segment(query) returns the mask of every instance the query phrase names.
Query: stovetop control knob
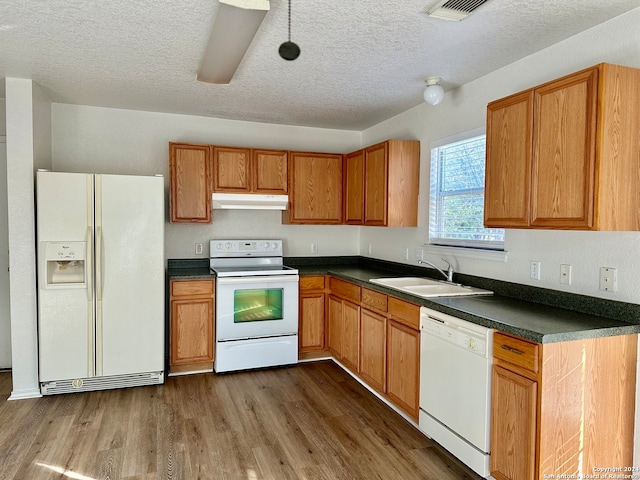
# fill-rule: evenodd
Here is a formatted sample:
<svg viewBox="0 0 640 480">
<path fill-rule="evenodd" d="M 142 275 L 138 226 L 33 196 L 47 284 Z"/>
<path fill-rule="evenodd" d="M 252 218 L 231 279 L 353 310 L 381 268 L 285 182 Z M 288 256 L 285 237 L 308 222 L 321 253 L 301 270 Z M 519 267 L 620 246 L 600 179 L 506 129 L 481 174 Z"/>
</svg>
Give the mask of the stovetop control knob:
<svg viewBox="0 0 640 480">
<path fill-rule="evenodd" d="M 230 249 L 232 245 L 231 242 L 227 242 L 225 245 L 226 250 L 227 249 Z"/>
</svg>

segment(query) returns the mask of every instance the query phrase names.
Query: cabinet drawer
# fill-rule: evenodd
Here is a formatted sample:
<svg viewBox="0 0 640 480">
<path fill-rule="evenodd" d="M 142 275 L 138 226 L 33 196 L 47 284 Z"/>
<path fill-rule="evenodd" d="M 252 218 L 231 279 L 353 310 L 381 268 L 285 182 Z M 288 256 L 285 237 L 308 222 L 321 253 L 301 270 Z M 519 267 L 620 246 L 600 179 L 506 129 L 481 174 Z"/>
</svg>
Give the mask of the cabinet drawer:
<svg viewBox="0 0 640 480">
<path fill-rule="evenodd" d="M 171 297 L 185 296 L 206 295 L 213 296 L 214 288 L 214 284 L 213 280 L 176 280 L 171 282 Z"/>
<path fill-rule="evenodd" d="M 537 374 L 539 367 L 538 363 L 539 355 L 539 344 L 534 343 L 497 332 L 494 332 L 494 357 Z"/>
<path fill-rule="evenodd" d="M 419 330 L 420 326 L 420 307 L 415 304 L 398 299 L 394 297 L 388 297 L 388 313 L 397 320 L 414 329 Z"/>
<path fill-rule="evenodd" d="M 361 297 L 361 302 L 363 306 L 371 308 L 378 311 L 387 312 L 387 295 L 366 288 L 362 288 Z"/>
<path fill-rule="evenodd" d="M 300 291 L 324 290 L 325 286 L 325 277 L 321 275 L 306 275 L 300 276 L 299 285 Z"/>
<path fill-rule="evenodd" d="M 330 278 L 330 289 L 332 294 L 351 300 L 358 303 L 360 302 L 360 297 L 361 289 L 359 286 L 334 278 Z"/>
</svg>

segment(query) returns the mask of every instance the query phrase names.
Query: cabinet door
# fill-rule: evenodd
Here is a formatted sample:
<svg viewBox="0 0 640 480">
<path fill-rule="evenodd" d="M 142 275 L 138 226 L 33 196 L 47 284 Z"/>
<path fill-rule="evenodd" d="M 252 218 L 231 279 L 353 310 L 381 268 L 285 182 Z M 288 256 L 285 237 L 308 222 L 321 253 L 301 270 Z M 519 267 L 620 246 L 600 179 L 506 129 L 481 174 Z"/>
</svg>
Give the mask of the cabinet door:
<svg viewBox="0 0 640 480">
<path fill-rule="evenodd" d="M 211 153 L 209 145 L 194 145 L 174 143 L 169 143 L 170 196 L 170 219 L 172 223 L 211 223 Z"/>
<path fill-rule="evenodd" d="M 491 454 L 490 465 L 491 475 L 498 480 L 535 480 L 535 455 L 536 430 L 537 382 L 524 377 L 498 366 L 494 366 L 492 379 L 491 434 Z"/>
<path fill-rule="evenodd" d="M 226 192 L 247 193 L 251 191 L 251 153 L 250 149 L 230 147 L 213 147 L 214 183 L 213 190 L 216 192 Z"/>
<path fill-rule="evenodd" d="M 342 300 L 336 297 L 330 295 L 328 299 L 328 327 L 329 331 L 328 338 L 328 347 L 331 352 L 336 358 L 341 359 L 342 357 L 342 341 L 343 337 L 342 330 L 343 326 L 342 317 Z"/>
<path fill-rule="evenodd" d="M 419 372 L 420 350 L 420 332 L 389 319 L 387 326 L 387 393 L 390 399 L 400 408 L 417 420 L 419 407 Z"/>
<path fill-rule="evenodd" d="M 289 179 L 290 193 L 290 207 L 288 213 L 288 217 L 284 217 L 284 222 L 302 224 L 342 224 L 342 155 L 295 152 L 290 152 Z"/>
<path fill-rule="evenodd" d="M 288 179 L 287 175 L 288 169 L 288 156 L 286 151 L 258 150 L 252 150 L 252 157 L 253 179 L 252 191 L 256 193 L 267 194 L 286 194 L 288 190 Z"/>
<path fill-rule="evenodd" d="M 535 89 L 534 108 L 535 125 L 534 130 L 532 186 L 532 208 L 531 225 L 535 227 L 588 229 L 593 226 L 594 188 L 597 91 L 598 69 L 590 69 Z"/>
<path fill-rule="evenodd" d="M 344 220 L 346 224 L 361 225 L 364 221 L 364 150 L 360 150 L 345 156 L 345 182 L 344 201 L 345 205 L 344 212 Z"/>
<path fill-rule="evenodd" d="M 299 352 L 302 353 L 310 351 L 321 350 L 325 349 L 325 294 L 321 293 L 305 293 L 300 295 L 299 310 Z"/>
<path fill-rule="evenodd" d="M 213 298 L 186 298 L 171 301 L 171 316 L 170 365 L 179 365 L 206 362 L 212 362 L 214 358 L 213 325 L 213 315 L 214 309 Z"/>
<path fill-rule="evenodd" d="M 387 143 L 385 142 L 365 149 L 365 169 L 364 176 L 365 180 L 364 193 L 365 202 L 364 215 L 364 225 L 383 226 L 387 224 L 387 190 L 388 180 Z"/>
<path fill-rule="evenodd" d="M 388 178 L 386 187 L 387 191 L 386 226 L 395 227 L 415 227 L 418 223 L 418 208 L 420 165 L 420 142 L 415 140 L 390 140 L 386 142 L 387 148 L 387 172 Z"/>
<path fill-rule="evenodd" d="M 362 308 L 361 313 L 361 327 L 360 364 L 360 374 L 367 383 L 381 393 L 385 393 L 386 381 L 386 363 L 387 319 L 383 316 Z"/>
<path fill-rule="evenodd" d="M 525 227 L 529 225 L 530 213 L 530 197 L 533 113 L 533 91 L 529 90 L 489 104 L 487 110 L 486 151 L 484 219 L 485 227 Z"/>
<path fill-rule="evenodd" d="M 360 306 L 347 301 L 342 301 L 342 362 L 348 367 L 355 372 L 359 372 L 360 342 Z"/>
</svg>

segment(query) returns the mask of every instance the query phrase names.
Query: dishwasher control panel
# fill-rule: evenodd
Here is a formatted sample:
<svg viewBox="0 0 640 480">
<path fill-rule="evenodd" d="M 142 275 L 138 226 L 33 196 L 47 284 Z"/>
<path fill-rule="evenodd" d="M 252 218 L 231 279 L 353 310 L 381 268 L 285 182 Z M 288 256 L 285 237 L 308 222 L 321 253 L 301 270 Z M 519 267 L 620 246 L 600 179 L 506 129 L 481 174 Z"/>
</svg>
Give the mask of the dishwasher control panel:
<svg viewBox="0 0 640 480">
<path fill-rule="evenodd" d="M 493 330 L 438 312 L 428 310 L 423 308 L 421 315 L 421 328 L 422 332 L 441 339 L 459 347 L 482 356 L 488 356 L 493 353 L 490 351 L 492 334 Z"/>
</svg>

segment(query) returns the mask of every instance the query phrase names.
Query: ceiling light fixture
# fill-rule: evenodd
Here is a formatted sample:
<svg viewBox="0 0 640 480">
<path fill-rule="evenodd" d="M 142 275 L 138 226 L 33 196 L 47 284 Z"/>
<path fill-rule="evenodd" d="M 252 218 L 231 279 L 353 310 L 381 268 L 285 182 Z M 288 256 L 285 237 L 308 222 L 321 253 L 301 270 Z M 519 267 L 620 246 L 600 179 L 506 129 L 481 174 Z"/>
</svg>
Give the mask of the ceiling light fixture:
<svg viewBox="0 0 640 480">
<path fill-rule="evenodd" d="M 297 59 L 300 54 L 300 50 L 299 46 L 295 43 L 291 41 L 291 0 L 289 0 L 288 5 L 288 40 L 280 45 L 279 50 L 279 55 L 284 59 L 290 61 Z"/>
<path fill-rule="evenodd" d="M 439 77 L 428 77 L 426 80 L 426 84 L 427 86 L 424 92 L 424 99 L 426 103 L 433 106 L 438 105 L 443 100 L 444 96 L 444 90 L 440 84 L 441 78 Z"/>
<path fill-rule="evenodd" d="M 197 77 L 198 81 L 216 84 L 229 84 L 263 20 L 270 7 L 269 0 L 219 0 L 219 5 L 204 56 Z"/>
</svg>

